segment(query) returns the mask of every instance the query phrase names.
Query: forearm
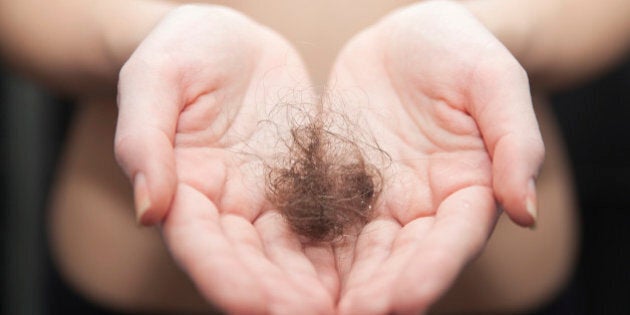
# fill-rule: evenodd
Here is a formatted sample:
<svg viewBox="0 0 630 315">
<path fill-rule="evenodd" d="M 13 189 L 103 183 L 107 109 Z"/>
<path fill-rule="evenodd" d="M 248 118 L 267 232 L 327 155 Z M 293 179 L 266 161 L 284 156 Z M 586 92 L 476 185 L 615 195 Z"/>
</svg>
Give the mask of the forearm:
<svg viewBox="0 0 630 315">
<path fill-rule="evenodd" d="M 114 91 L 119 69 L 140 41 L 173 5 L 164 2 L 135 0 L 65 0 L 49 1 L 27 0 L 0 0 L 0 52 L 9 65 L 61 92 L 77 94 L 109 93 Z"/>
<path fill-rule="evenodd" d="M 471 0 L 462 2 L 478 18 L 511 50 L 528 72 L 534 84 L 554 88 L 564 86 L 581 81 L 602 71 L 622 58 L 630 48 L 630 1 L 622 0 L 593 1 L 587 0 Z"/>
</svg>

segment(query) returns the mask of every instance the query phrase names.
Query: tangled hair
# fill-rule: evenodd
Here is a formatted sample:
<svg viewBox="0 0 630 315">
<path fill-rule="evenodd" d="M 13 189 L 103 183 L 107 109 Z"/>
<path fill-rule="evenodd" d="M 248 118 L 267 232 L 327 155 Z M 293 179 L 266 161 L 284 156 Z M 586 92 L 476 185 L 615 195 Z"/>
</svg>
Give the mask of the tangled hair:
<svg viewBox="0 0 630 315">
<path fill-rule="evenodd" d="M 290 130 L 290 137 L 285 142 L 288 152 L 276 160 L 276 165 L 267 165 L 266 177 L 267 198 L 282 214 L 294 232 L 312 242 L 333 241 L 344 235 L 361 229 L 373 216 L 373 207 L 381 191 L 382 175 L 375 166 L 367 161 L 363 152 L 355 140 L 331 131 L 330 127 L 334 119 L 327 121 L 326 116 L 320 113 L 310 117 Z"/>
</svg>

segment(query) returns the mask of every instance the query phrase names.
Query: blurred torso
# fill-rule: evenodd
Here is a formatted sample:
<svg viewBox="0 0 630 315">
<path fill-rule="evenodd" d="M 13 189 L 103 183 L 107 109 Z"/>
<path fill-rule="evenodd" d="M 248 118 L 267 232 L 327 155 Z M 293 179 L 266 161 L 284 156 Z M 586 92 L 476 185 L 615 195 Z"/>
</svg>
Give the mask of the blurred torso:
<svg viewBox="0 0 630 315">
<path fill-rule="evenodd" d="M 161 239 L 157 228 L 143 228 L 136 225 L 130 184 L 116 165 L 113 154 L 113 139 L 116 115 L 114 98 L 107 100 L 85 100 L 80 108 L 70 135 L 53 194 L 50 228 L 51 244 L 58 268 L 72 286 L 89 299 L 119 309 L 153 311 L 172 311 L 178 314 L 188 310 L 202 310 L 210 308 L 196 293 L 193 286 L 171 259 Z M 577 228 L 568 165 L 548 108 L 542 98 L 537 98 L 537 110 L 548 154 L 539 182 L 540 221 L 535 231 L 518 228 L 502 216 L 487 247 L 479 259 L 469 266 L 435 310 L 482 312 L 505 311 L 534 307 L 546 301 L 563 285 L 570 274 L 575 254 Z M 317 85 L 324 83 L 336 55 L 344 43 L 357 32 L 375 22 L 388 12 L 412 1 L 219 1 L 215 3 L 233 7 L 275 30 L 290 40 L 302 55 Z"/>
</svg>

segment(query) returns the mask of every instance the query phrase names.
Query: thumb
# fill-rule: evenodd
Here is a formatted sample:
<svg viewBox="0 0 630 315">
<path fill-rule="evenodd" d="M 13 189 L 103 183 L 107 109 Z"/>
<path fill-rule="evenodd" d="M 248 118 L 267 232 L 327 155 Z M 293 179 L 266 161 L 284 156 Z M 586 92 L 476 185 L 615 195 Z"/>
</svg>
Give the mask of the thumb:
<svg viewBox="0 0 630 315">
<path fill-rule="evenodd" d="M 121 71 L 119 80 L 118 97 L 119 112 L 115 140 L 115 154 L 119 164 L 133 183 L 137 220 L 144 225 L 151 225 L 161 222 L 167 213 L 175 192 L 177 181 L 173 144 L 179 110 L 180 94 L 174 87 L 178 84 L 173 84 L 167 77 L 150 67 L 127 63 Z"/>
<path fill-rule="evenodd" d="M 523 226 L 533 226 L 537 219 L 537 201 L 535 185 L 535 180 L 544 158 L 544 145 L 533 109 L 527 74 L 514 58 L 506 62 L 494 62 L 494 64 L 479 70 L 472 85 L 471 94 L 473 100 L 471 112 L 478 124 L 492 159 L 493 185 L 495 196 L 510 218 L 516 223 Z"/>
</svg>

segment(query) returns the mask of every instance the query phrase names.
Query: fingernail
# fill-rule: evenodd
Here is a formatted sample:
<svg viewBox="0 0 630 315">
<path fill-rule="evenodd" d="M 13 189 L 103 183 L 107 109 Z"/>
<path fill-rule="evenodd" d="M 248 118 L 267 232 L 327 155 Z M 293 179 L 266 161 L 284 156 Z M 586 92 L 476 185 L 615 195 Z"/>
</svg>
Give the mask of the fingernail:
<svg viewBox="0 0 630 315">
<path fill-rule="evenodd" d="M 142 219 L 144 215 L 151 206 L 150 198 L 148 189 L 146 179 L 143 173 L 138 173 L 134 179 L 134 197 L 136 212 L 136 219 L 138 224 L 142 224 Z"/>
<path fill-rule="evenodd" d="M 526 209 L 527 211 L 531 216 L 533 220 L 533 224 L 531 225 L 530 229 L 536 229 L 536 225 L 538 217 L 538 210 L 536 192 L 536 188 L 534 179 L 530 179 L 528 186 L 528 192 L 526 200 Z"/>
</svg>

